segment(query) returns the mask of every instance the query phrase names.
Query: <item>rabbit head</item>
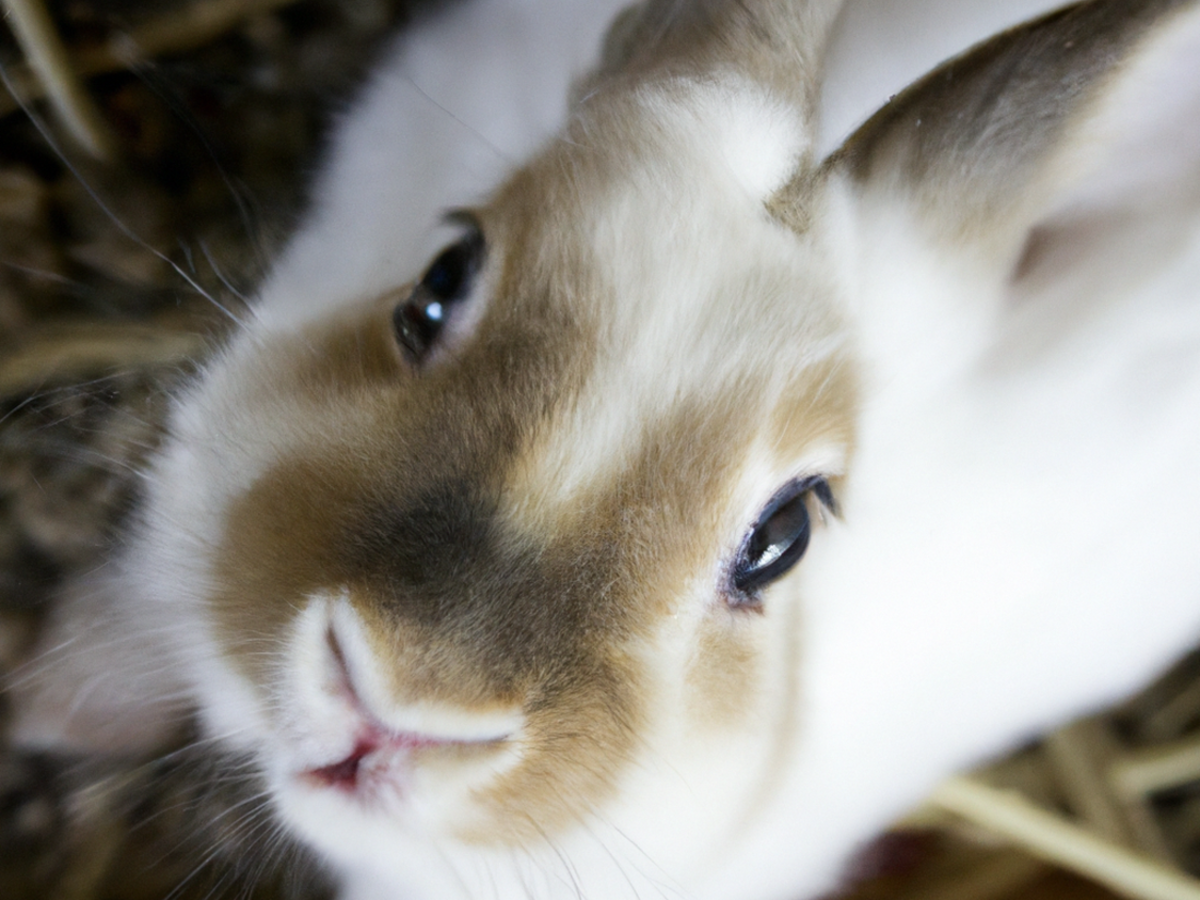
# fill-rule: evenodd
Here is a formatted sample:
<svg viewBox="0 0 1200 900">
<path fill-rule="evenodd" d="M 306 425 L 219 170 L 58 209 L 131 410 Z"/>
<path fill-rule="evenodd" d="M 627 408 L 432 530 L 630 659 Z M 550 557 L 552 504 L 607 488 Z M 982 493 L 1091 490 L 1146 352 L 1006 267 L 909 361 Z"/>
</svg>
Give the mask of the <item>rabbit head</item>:
<svg viewBox="0 0 1200 900">
<path fill-rule="evenodd" d="M 628 781 L 675 769 L 663 795 L 676 809 L 701 777 L 739 813 L 794 732 L 796 600 L 769 601 L 767 585 L 793 566 L 833 513 L 853 442 L 855 375 L 823 248 L 775 222 L 762 204 L 791 172 L 804 134 L 797 116 L 748 80 L 697 85 L 673 76 L 595 94 L 575 115 L 568 133 L 479 207 L 453 216 L 461 232 L 416 281 L 290 327 L 241 336 L 182 407 L 158 483 L 195 483 L 197 491 L 164 490 L 153 507 L 147 550 L 179 557 L 176 521 L 199 539 L 186 553 L 192 615 L 212 658 L 197 685 L 211 729 L 262 751 L 284 809 L 316 830 L 338 809 L 363 829 L 352 841 L 380 845 L 404 828 L 469 842 L 529 842 L 578 822 L 580 811 L 618 803 Z M 148 558 L 144 567 L 180 582 L 178 569 Z"/>
</svg>

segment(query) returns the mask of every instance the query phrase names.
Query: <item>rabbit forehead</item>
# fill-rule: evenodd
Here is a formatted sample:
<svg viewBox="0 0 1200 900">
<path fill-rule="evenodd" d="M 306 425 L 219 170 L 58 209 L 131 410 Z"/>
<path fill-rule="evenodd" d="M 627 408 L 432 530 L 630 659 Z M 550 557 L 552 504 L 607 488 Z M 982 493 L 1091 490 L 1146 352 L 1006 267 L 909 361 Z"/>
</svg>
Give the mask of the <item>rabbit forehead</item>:
<svg viewBox="0 0 1200 900">
<path fill-rule="evenodd" d="M 725 421 L 725 464 L 759 438 L 781 453 L 785 468 L 815 440 L 849 443 L 853 388 L 848 345 L 830 264 L 816 236 L 788 231 L 766 211 L 766 191 L 753 191 L 727 171 L 725 155 L 693 146 L 687 121 L 632 136 L 618 155 L 572 141 L 559 145 L 511 183 L 489 210 L 507 278 L 492 302 L 497 307 L 525 305 L 531 296 L 550 295 L 585 326 L 571 336 L 579 345 L 569 352 L 572 387 L 536 425 L 508 476 L 505 500 L 511 518 L 538 532 L 551 531 L 572 518 L 582 496 L 627 489 L 620 480 L 655 445 L 662 465 L 672 465 L 664 447 L 683 454 L 717 420 Z M 591 122 L 589 128 L 620 129 L 622 116 L 608 114 Z"/>
<path fill-rule="evenodd" d="M 800 110 L 760 85 L 734 72 L 718 68 L 701 78 L 669 77 L 631 90 L 627 99 L 619 97 L 598 117 L 606 131 L 613 127 L 612 119 L 631 117 L 629 143 L 616 149 L 620 156 L 639 138 L 650 148 L 650 158 L 660 151 L 666 160 L 687 161 L 708 169 L 712 183 L 701 186 L 714 189 L 725 175 L 748 197 L 762 202 L 792 175 L 809 150 L 810 136 Z M 586 135 L 588 117 L 586 110 L 578 116 L 567 133 L 574 140 L 582 124 Z M 629 103 L 633 110 L 627 112 L 623 103 Z M 703 173 L 693 171 L 692 178 Z"/>
</svg>

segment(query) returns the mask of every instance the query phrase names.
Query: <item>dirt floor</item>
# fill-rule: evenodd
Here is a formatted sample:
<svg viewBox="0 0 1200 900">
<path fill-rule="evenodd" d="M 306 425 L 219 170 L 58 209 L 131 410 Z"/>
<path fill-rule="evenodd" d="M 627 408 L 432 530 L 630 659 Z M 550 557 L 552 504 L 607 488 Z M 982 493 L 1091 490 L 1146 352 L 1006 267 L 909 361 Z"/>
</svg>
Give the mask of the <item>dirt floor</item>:
<svg viewBox="0 0 1200 900">
<path fill-rule="evenodd" d="M 0 677 L 17 669 L 62 585 L 102 561 L 138 498 L 138 472 L 159 438 L 168 398 L 226 333 L 228 319 L 217 304 L 237 311 L 296 218 L 332 112 L 345 103 L 383 41 L 412 15 L 413 3 L 403 0 L 59 0 L 50 9 L 110 133 L 112 159 L 99 163 L 73 145 L 36 94 L 15 43 L 0 35 L 0 63 L 38 122 L 0 89 Z M 193 748 L 145 762 L 19 754 L 0 744 L 0 899 L 147 900 L 154 898 L 324 897 L 329 889 L 313 861 L 275 832 L 240 761 Z M 1200 873 L 1200 764 L 1154 779 L 1156 761 L 1187 756 L 1200 720 L 1200 662 L 1192 660 L 1123 708 L 1057 733 L 992 768 L 985 777 L 1150 857 Z M 1095 885 L 1034 859 L 992 835 L 926 811 L 866 852 L 855 867 L 857 900 L 1081 900 L 1111 896 Z M 0 734 L 6 718 L 0 695 Z"/>
</svg>

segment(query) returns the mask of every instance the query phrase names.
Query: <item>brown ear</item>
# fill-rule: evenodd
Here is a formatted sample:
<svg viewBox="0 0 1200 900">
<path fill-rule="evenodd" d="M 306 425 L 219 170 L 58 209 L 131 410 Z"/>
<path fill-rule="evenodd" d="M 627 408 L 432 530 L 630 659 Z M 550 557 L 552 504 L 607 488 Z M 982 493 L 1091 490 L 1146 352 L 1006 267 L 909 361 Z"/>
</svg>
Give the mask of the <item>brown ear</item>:
<svg viewBox="0 0 1200 900">
<path fill-rule="evenodd" d="M 651 70 L 679 72 L 739 71 L 748 78 L 771 88 L 779 97 L 797 102 L 809 122 L 813 121 L 819 76 L 831 29 L 844 0 L 644 0 L 629 7 L 616 17 L 606 36 L 600 68 L 576 89 L 577 96 L 584 96 L 607 78 L 624 74 L 640 76 Z"/>
<path fill-rule="evenodd" d="M 1094 0 L 1072 6 L 997 36 L 935 70 L 880 110 L 828 161 L 866 195 L 890 194 L 908 204 L 939 240 L 988 253 L 1017 280 L 1035 275 L 1061 246 L 1105 246 L 1113 241 L 1113 230 L 1144 214 L 1161 215 L 1200 205 L 1200 4 L 1193 0 Z"/>
</svg>

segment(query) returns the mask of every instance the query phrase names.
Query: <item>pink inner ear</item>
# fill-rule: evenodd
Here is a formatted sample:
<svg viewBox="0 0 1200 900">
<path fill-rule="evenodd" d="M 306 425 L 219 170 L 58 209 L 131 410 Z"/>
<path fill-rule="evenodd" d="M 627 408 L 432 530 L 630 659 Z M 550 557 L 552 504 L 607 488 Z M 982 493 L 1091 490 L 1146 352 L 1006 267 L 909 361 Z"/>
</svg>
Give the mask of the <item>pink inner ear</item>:
<svg viewBox="0 0 1200 900">
<path fill-rule="evenodd" d="M 1200 83 L 1195 63 L 1200 57 L 1200 9 L 1164 19 L 1099 90 L 1098 100 L 1081 113 L 1064 144 L 1046 169 L 1045 206 L 1029 233 L 1011 277 L 1018 301 L 1046 292 L 1095 297 L 1153 273 L 1156 265 L 1176 251 L 1200 202 Z"/>
<path fill-rule="evenodd" d="M 1123 245 L 1112 249 L 1122 257 L 1131 249 L 1126 232 L 1130 223 L 1127 216 L 1106 214 L 1108 210 L 1088 216 L 1083 215 L 1067 216 L 1045 221 L 1031 230 L 1011 277 L 1012 283 L 1025 292 L 1037 292 L 1041 287 L 1060 280 L 1078 267 L 1091 265 L 1097 250 L 1108 242 L 1117 242 Z"/>
</svg>

